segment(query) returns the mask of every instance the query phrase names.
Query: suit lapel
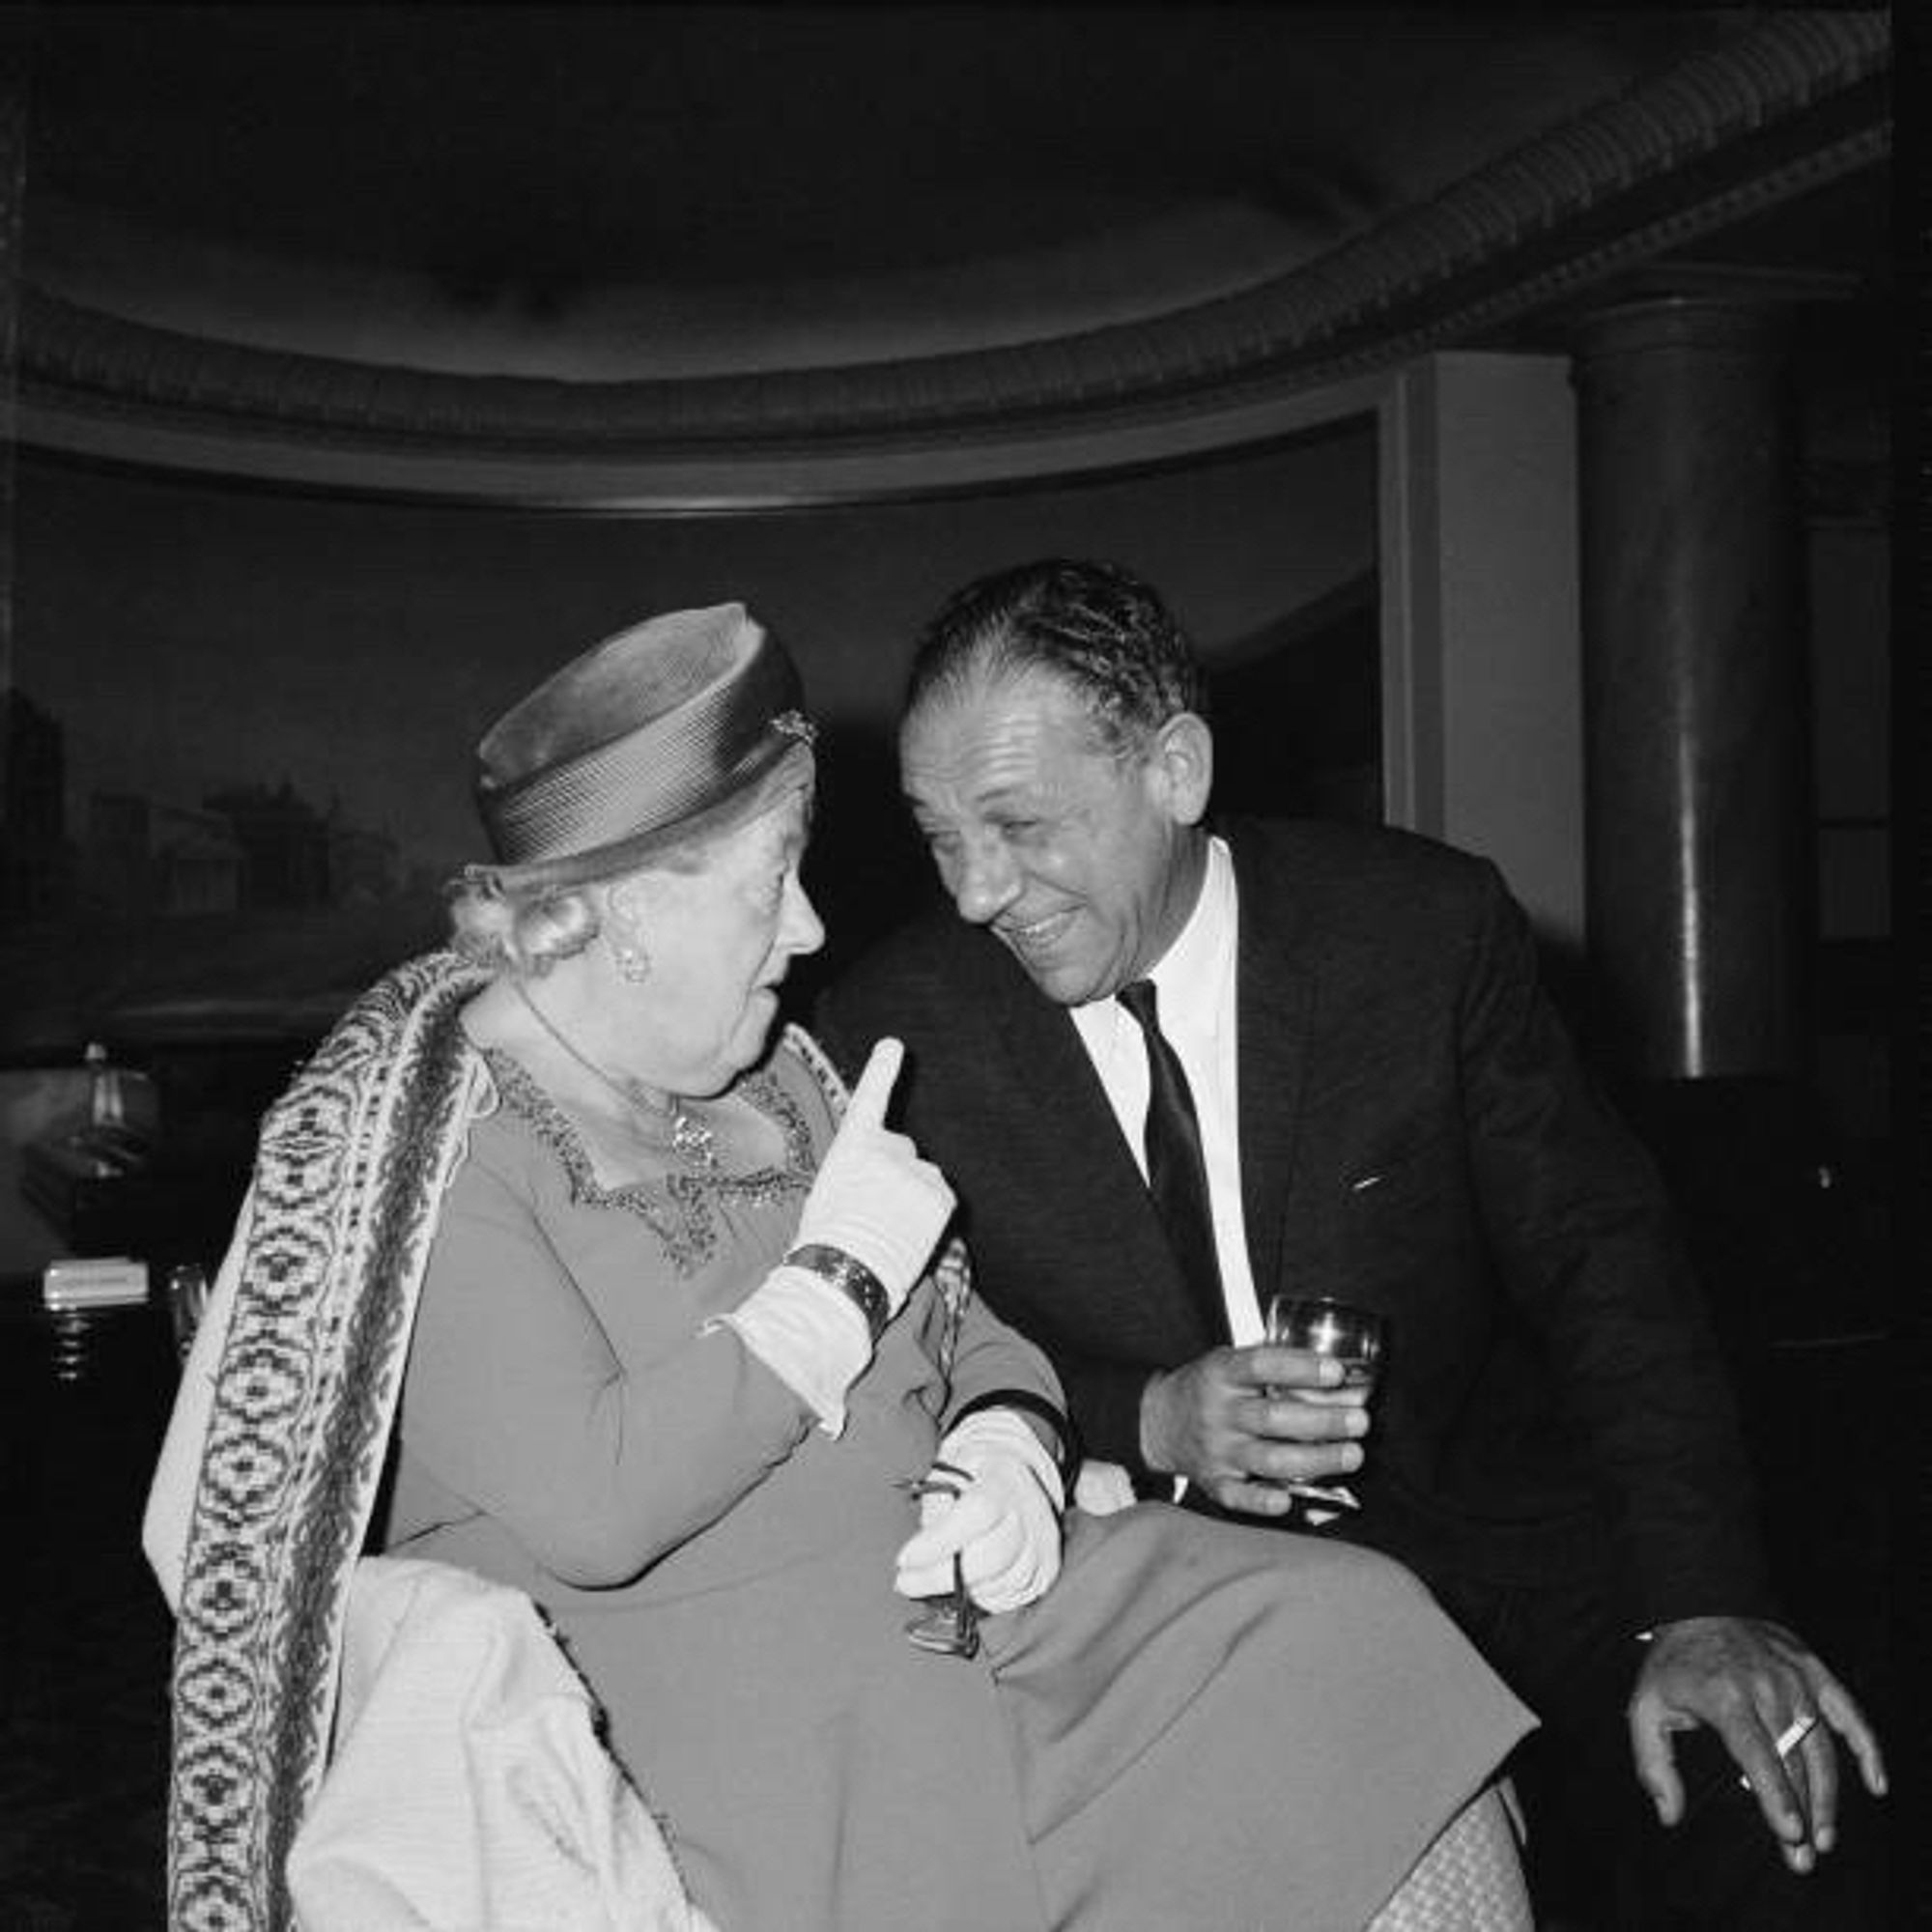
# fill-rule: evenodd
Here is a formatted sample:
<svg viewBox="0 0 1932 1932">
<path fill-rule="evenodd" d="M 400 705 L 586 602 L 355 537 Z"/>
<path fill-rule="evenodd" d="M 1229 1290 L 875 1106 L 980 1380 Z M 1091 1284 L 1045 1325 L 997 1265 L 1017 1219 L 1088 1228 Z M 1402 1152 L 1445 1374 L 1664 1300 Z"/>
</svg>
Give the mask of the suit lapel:
<svg viewBox="0 0 1932 1932">
<path fill-rule="evenodd" d="M 1264 1307 L 1278 1282 L 1287 1205 L 1291 1194 L 1316 1000 L 1315 979 L 1294 893 L 1264 870 L 1254 834 L 1228 831 L 1236 867 L 1238 905 L 1236 1013 L 1239 1151 L 1246 1238 L 1257 1293 Z"/>
<path fill-rule="evenodd" d="M 1053 1095 L 1051 1103 L 1032 1110 L 1031 1118 L 1043 1172 L 1077 1178 L 1078 1197 L 1063 1202 L 1064 1216 L 1091 1230 L 1092 1268 L 1089 1279 L 1095 1299 L 1119 1305 L 1122 1283 L 1138 1282 L 1155 1291 L 1133 1297 L 1136 1318 L 1156 1317 L 1151 1326 L 1174 1332 L 1168 1349 L 1179 1359 L 1228 1339 L 1205 1330 L 1191 1295 L 1171 1252 L 1156 1210 L 1095 1069 L 1067 1012 L 1045 999 L 1015 964 L 1007 978 L 1006 1022 L 1001 1031 L 1012 1091 Z"/>
</svg>

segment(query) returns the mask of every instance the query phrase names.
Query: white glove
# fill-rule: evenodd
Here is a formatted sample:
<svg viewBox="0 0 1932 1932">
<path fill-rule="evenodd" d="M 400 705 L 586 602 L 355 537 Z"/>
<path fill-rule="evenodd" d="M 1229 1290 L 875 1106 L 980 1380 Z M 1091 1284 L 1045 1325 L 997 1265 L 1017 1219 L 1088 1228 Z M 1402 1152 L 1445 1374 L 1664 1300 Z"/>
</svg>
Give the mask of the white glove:
<svg viewBox="0 0 1932 1932">
<path fill-rule="evenodd" d="M 817 1275 L 798 1266 L 780 1265 L 735 1310 L 705 1321 L 699 1333 L 727 1327 L 816 1414 L 823 1430 L 836 1437 L 843 1433 L 846 1392 L 872 1359 L 873 1344 L 864 1313 L 844 1293 Z"/>
<path fill-rule="evenodd" d="M 911 1139 L 883 1125 L 885 1110 L 904 1054 L 900 1041 L 888 1037 L 876 1043 L 803 1208 L 793 1245 L 824 1244 L 842 1251 L 868 1268 L 885 1290 L 891 1311 L 896 1313 L 917 1282 L 952 1210 L 956 1197 L 938 1168 L 920 1156 Z"/>
<path fill-rule="evenodd" d="M 1124 1465 L 1090 1458 L 1083 1460 L 1075 1478 L 1074 1504 L 1085 1513 L 1096 1517 L 1110 1515 L 1133 1506 L 1137 1499 L 1130 1475 Z"/>
<path fill-rule="evenodd" d="M 902 1306 L 952 1209 L 954 1196 L 938 1169 L 919 1156 L 910 1139 L 883 1127 L 883 1116 L 904 1051 L 895 1038 L 876 1044 L 805 1205 L 793 1246 L 829 1245 L 864 1264 L 881 1284 L 891 1315 Z M 727 1326 L 815 1412 L 827 1434 L 842 1433 L 845 1394 L 872 1358 L 873 1341 L 866 1315 L 845 1292 L 808 1267 L 781 1264 L 736 1310 L 708 1321 L 701 1332 Z"/>
<path fill-rule="evenodd" d="M 953 1555 L 959 1552 L 968 1592 L 980 1608 L 991 1614 L 1015 1609 L 1038 1598 L 1055 1580 L 1061 1565 L 1060 1515 L 1065 1491 L 1053 1457 L 1017 1411 L 994 1408 L 970 1415 L 946 1436 L 939 1447 L 933 1481 L 945 1483 L 944 1463 L 964 1473 L 958 1494 L 928 1492 L 921 1502 L 921 1528 L 898 1552 L 895 1588 L 912 1598 L 937 1597 L 953 1589 Z"/>
</svg>

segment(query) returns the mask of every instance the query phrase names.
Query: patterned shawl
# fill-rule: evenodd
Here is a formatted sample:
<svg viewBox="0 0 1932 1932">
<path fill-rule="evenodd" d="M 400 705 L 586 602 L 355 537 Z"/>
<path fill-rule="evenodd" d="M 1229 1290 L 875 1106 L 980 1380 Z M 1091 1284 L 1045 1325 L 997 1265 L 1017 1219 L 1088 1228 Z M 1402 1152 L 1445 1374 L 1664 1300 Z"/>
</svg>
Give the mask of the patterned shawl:
<svg viewBox="0 0 1932 1932">
<path fill-rule="evenodd" d="M 169 1846 L 169 1924 L 198 1932 L 280 1932 L 294 1921 L 285 1874 L 287 1853 L 327 1764 L 349 1582 L 374 1510 L 414 1313 L 443 1194 L 461 1159 L 487 1077 L 462 1033 L 458 1014 L 488 976 L 444 952 L 413 960 L 389 975 L 351 1007 L 264 1122 L 248 1211 L 230 1259 L 236 1293 L 196 1486 L 176 1635 Z"/>
</svg>

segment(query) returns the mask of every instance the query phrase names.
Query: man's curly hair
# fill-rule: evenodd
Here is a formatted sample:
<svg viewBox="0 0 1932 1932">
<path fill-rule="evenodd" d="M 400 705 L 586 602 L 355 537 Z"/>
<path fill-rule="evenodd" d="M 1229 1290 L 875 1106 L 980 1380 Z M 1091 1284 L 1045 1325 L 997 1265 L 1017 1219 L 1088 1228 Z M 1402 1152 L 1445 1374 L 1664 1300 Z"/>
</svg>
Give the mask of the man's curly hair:
<svg viewBox="0 0 1932 1932">
<path fill-rule="evenodd" d="M 1046 558 L 980 577 L 950 596 L 922 635 L 910 672 L 904 708 L 908 718 L 931 697 L 958 692 L 980 677 L 1006 677 L 1039 670 L 1062 678 L 1086 700 L 1102 742 L 1112 752 L 1137 751 L 1151 733 L 1183 710 L 1206 716 L 1205 681 L 1186 636 L 1154 590 L 1127 571 L 1104 562 Z"/>
</svg>

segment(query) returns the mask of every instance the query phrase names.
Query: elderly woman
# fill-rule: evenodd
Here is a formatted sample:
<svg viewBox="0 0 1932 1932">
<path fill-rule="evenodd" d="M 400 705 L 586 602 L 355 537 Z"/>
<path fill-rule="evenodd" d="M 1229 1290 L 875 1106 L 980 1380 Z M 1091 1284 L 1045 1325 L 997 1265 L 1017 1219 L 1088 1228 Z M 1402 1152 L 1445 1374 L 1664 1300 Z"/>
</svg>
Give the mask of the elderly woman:
<svg viewBox="0 0 1932 1932">
<path fill-rule="evenodd" d="M 1404 1571 L 1372 1554 L 1142 1506 L 1100 1518 L 1066 1508 L 1073 1454 L 1046 1361 L 973 1298 L 944 1178 L 885 1122 L 899 1047 L 880 1041 L 852 1095 L 801 1030 L 775 1031 L 780 982 L 823 933 L 801 880 L 813 790 L 812 731 L 783 652 L 737 605 L 647 621 L 568 665 L 500 721 L 480 746 L 479 802 L 498 860 L 458 883 L 453 951 L 403 967 L 353 1009 L 267 1122 L 254 1185 L 151 1505 L 150 1548 L 180 1605 L 170 1889 L 180 1923 L 275 1924 L 289 1912 L 282 1864 L 323 1773 L 350 1577 L 365 1546 L 454 1566 L 536 1599 L 607 1713 L 610 1746 L 662 1820 L 685 1885 L 724 1932 L 921 1932 L 1527 1923 L 1491 1776 L 1528 1719 Z M 1474 1868 L 1488 1899 L 1454 1889 Z"/>
</svg>

